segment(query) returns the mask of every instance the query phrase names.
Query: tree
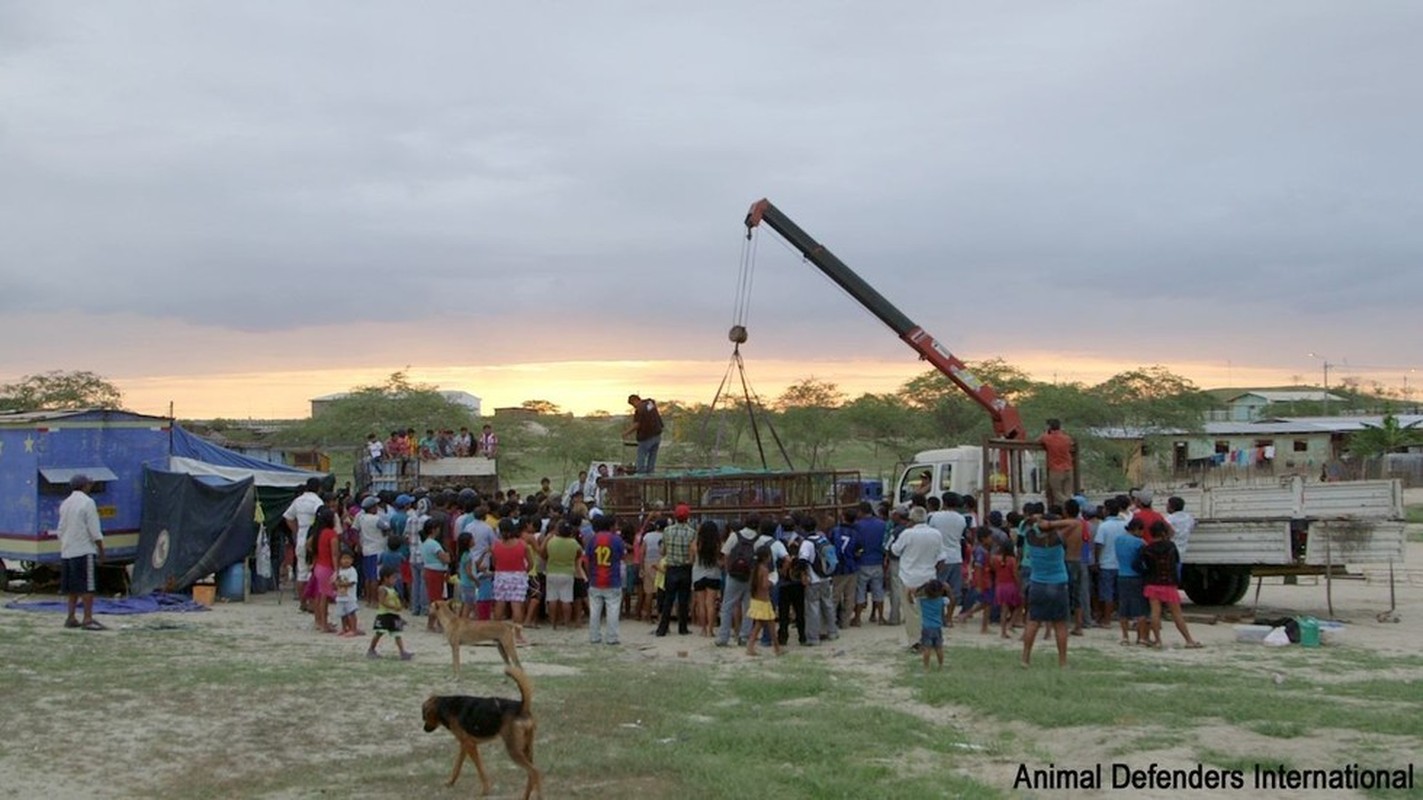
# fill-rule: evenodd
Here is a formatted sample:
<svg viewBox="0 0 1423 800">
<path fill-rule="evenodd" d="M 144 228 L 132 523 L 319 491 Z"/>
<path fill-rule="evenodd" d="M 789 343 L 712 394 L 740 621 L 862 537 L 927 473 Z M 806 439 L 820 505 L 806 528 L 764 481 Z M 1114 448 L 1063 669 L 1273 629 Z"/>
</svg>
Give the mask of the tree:
<svg viewBox="0 0 1423 800">
<path fill-rule="evenodd" d="M 1197 388 L 1191 381 L 1157 365 L 1122 372 L 1089 390 L 1098 402 L 1101 415 L 1096 426 L 1100 430 L 1113 432 L 1116 436 L 1096 438 L 1092 443 L 1109 469 L 1119 470 L 1118 474 L 1124 478 L 1131 470 L 1133 458 L 1141 453 L 1140 449 L 1150 437 L 1200 431 L 1203 427 L 1206 412 L 1217 405 L 1213 397 Z"/>
<path fill-rule="evenodd" d="M 788 387 L 774 403 L 779 414 L 780 430 L 788 452 L 800 462 L 799 467 L 812 470 L 826 466 L 830 455 L 837 443 L 843 439 L 847 430 L 846 419 L 836 411 L 844 402 L 845 397 L 836 384 L 810 377 Z"/>
<path fill-rule="evenodd" d="M 345 397 L 332 401 L 324 411 L 283 431 L 280 438 L 287 443 L 300 443 L 322 447 L 359 445 L 370 432 L 383 439 L 392 430 L 414 428 L 420 433 L 427 429 L 455 428 L 477 424 L 469 408 L 447 399 L 433 386 L 411 383 L 404 371 L 396 371 L 381 385 L 355 387 Z"/>
<path fill-rule="evenodd" d="M 556 404 L 550 401 L 539 399 L 524 400 L 520 405 L 520 408 L 540 415 L 551 416 L 562 414 L 561 408 Z"/>
<path fill-rule="evenodd" d="M 1364 428 L 1352 434 L 1349 439 L 1348 450 L 1352 455 L 1361 458 L 1368 458 L 1403 450 L 1410 447 L 1423 445 L 1423 430 L 1419 430 L 1420 420 L 1404 426 L 1390 411 L 1383 416 L 1380 426 L 1364 423 Z"/>
<path fill-rule="evenodd" d="M 900 391 L 910 406 L 929 413 L 934 431 L 934 439 L 945 442 L 967 442 L 978 441 L 992 433 L 992 420 L 989 414 L 968 394 L 938 370 L 929 370 L 906 383 Z M 1031 392 L 1036 385 L 1026 374 L 1001 359 L 996 358 L 967 364 L 969 370 L 981 383 L 992 386 L 1001 397 L 1014 404 Z"/>
<path fill-rule="evenodd" d="M 844 416 L 853 435 L 870 442 L 875 446 L 877 458 L 880 447 L 889 451 L 898 459 L 908 461 L 921 446 L 934 441 L 929 418 L 923 411 L 910 406 L 900 395 L 867 393 L 842 407 L 840 413 Z"/>
<path fill-rule="evenodd" d="M 0 386 L 0 410 L 13 411 L 23 410 L 96 408 L 115 409 L 121 407 L 122 393 L 116 386 L 101 376 L 89 371 L 52 371 L 44 373 L 26 376 L 17 382 Z"/>
</svg>

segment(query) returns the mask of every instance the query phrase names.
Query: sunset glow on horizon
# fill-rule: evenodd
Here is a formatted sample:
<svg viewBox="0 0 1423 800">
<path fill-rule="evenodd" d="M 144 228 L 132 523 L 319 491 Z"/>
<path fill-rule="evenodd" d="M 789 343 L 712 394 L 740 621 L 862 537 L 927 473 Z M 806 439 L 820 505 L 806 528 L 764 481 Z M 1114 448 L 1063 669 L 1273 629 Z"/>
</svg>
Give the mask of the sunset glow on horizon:
<svg viewBox="0 0 1423 800">
<path fill-rule="evenodd" d="M 728 364 L 706 360 L 594 361 L 589 360 L 478 366 L 378 367 L 113 378 L 124 394 L 126 408 L 143 413 L 167 415 L 170 401 L 177 418 L 291 419 L 308 417 L 311 398 L 384 382 L 393 372 L 404 370 L 409 380 L 450 390 L 464 390 L 481 398 L 485 416 L 500 407 L 516 406 L 527 400 L 546 400 L 578 416 L 599 411 L 622 414 L 628 393 L 688 403 L 710 403 Z M 892 393 L 929 368 L 909 358 L 902 361 L 747 360 L 746 371 L 752 388 L 764 402 L 770 403 L 789 385 L 811 377 L 836 384 L 849 400 L 865 393 Z M 1038 380 L 1096 384 L 1117 373 L 1151 364 L 1130 364 L 1100 357 L 1066 356 L 1049 353 L 1023 353 L 1003 358 Z M 1286 384 L 1296 375 L 1273 367 L 1213 364 L 1164 364 L 1169 369 L 1194 381 L 1200 387 Z"/>
</svg>

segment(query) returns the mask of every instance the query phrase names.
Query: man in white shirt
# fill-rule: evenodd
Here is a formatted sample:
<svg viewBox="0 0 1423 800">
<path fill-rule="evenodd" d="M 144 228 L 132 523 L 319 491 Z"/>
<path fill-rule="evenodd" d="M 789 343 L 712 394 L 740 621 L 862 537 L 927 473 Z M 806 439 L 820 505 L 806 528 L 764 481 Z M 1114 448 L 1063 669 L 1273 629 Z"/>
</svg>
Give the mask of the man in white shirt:
<svg viewBox="0 0 1423 800">
<path fill-rule="evenodd" d="M 1184 500 L 1178 496 L 1168 497 L 1166 522 L 1173 528 L 1172 540 L 1175 544 L 1179 553 L 1178 572 L 1178 584 L 1181 577 L 1181 573 L 1185 560 L 1189 538 L 1196 524 L 1196 520 L 1192 514 L 1184 510 Z"/>
<path fill-rule="evenodd" d="M 921 635 L 922 621 L 914 591 L 936 578 L 939 569 L 943 542 L 940 532 L 926 523 L 928 513 L 923 507 L 915 506 L 909 512 L 910 527 L 904 530 L 891 546 L 891 553 L 899 559 L 899 573 L 908 601 L 904 607 L 904 626 L 909 645 L 917 649 Z"/>
<path fill-rule="evenodd" d="M 60 540 L 62 566 L 60 578 L 61 592 L 67 595 L 67 613 L 65 628 L 81 628 L 85 630 L 104 630 L 105 626 L 93 619 L 94 596 L 97 589 L 97 562 L 103 558 L 103 543 L 99 516 L 95 501 L 87 494 L 93 484 L 87 476 L 76 474 L 68 481 L 72 492 L 60 505 L 58 524 L 55 534 Z M 76 607 L 82 599 L 83 623 L 75 618 Z"/>
<path fill-rule="evenodd" d="M 962 591 L 963 573 L 962 543 L 968 520 L 961 511 L 962 499 L 957 493 L 946 492 L 943 499 L 943 509 L 929 513 L 927 523 L 941 534 L 941 566 L 937 578 L 948 587 L 948 604 L 945 614 L 946 624 L 951 624 L 957 601 Z"/>
<path fill-rule="evenodd" d="M 296 578 L 297 598 L 304 598 L 306 585 L 311 576 L 311 567 L 306 560 L 306 544 L 308 531 L 312 524 L 318 509 L 324 505 L 318 493 L 320 489 L 321 482 L 319 478 L 313 477 L 307 480 L 304 492 L 294 499 L 283 514 L 284 521 L 295 542 Z M 300 602 L 302 610 L 308 609 L 305 599 Z"/>
<path fill-rule="evenodd" d="M 588 479 L 588 475 L 587 471 L 580 471 L 576 480 L 572 481 L 566 488 L 562 497 L 562 506 L 565 511 L 570 508 L 575 494 L 579 494 L 584 492 L 584 486 Z"/>
</svg>

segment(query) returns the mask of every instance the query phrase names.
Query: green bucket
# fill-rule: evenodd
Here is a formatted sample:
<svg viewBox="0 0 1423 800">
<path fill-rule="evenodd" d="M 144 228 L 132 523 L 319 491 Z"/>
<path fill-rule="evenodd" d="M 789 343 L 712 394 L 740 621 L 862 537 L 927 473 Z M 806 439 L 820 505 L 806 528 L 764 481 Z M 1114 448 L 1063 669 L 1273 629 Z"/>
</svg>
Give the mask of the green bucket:
<svg viewBox="0 0 1423 800">
<path fill-rule="evenodd" d="M 1298 618 L 1300 645 L 1307 648 L 1320 647 L 1320 628 L 1318 620 L 1315 618 L 1306 616 Z"/>
</svg>

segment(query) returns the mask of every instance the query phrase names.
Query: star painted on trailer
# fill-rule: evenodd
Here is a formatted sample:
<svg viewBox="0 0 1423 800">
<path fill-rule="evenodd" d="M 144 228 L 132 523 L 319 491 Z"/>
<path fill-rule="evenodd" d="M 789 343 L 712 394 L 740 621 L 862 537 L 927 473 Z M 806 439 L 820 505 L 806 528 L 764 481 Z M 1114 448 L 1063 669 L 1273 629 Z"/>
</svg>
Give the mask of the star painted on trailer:
<svg viewBox="0 0 1423 800">
<path fill-rule="evenodd" d="M 25 451 L 27 453 L 33 453 L 36 440 L 32 436 L 28 436 L 24 441 Z"/>
</svg>

